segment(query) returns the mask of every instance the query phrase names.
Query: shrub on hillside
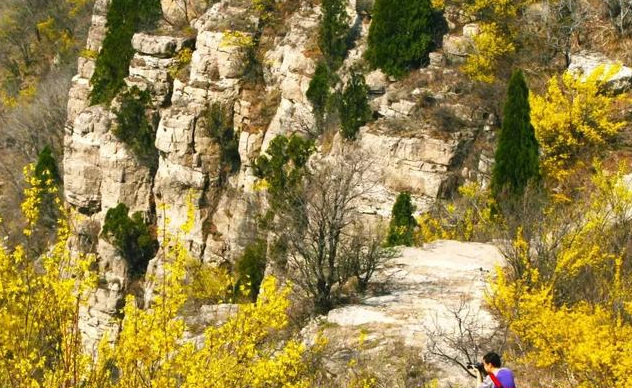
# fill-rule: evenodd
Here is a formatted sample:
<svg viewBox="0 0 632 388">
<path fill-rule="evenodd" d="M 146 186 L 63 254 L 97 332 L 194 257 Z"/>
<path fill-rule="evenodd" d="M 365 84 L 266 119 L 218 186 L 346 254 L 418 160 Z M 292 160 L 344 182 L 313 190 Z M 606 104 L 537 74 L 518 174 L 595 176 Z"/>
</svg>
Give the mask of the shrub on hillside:
<svg viewBox="0 0 632 388">
<path fill-rule="evenodd" d="M 59 183 L 61 180 L 57 166 L 56 161 L 49 146 L 45 146 L 39 154 L 37 161 L 35 165 L 35 169 L 34 173 L 36 178 L 42 181 L 46 179 L 52 179 L 55 183 Z"/>
<path fill-rule="evenodd" d="M 245 288 L 248 292 L 248 297 L 255 303 L 259 293 L 259 289 L 264 277 L 267 260 L 267 248 L 266 241 L 262 240 L 258 240 L 247 246 L 243 254 L 237 262 L 237 286 Z"/>
<path fill-rule="evenodd" d="M 131 150 L 138 159 L 140 161 L 152 169 L 156 169 L 158 161 L 158 152 L 154 145 L 156 136 L 154 128 L 147 117 L 147 109 L 151 101 L 149 92 L 140 90 L 135 86 L 122 95 L 120 107 L 115 113 L 117 118 L 118 124 L 113 130 L 113 134 L 120 140 L 129 146 Z"/>
<path fill-rule="evenodd" d="M 430 0 L 376 0 L 373 10 L 373 20 L 369 30 L 368 47 L 365 56 L 374 68 L 380 68 L 389 75 L 399 77 L 403 75 L 410 69 L 421 65 L 427 58 L 428 54 L 432 47 L 433 31 L 433 19 L 434 11 Z"/>
<path fill-rule="evenodd" d="M 257 158 L 254 164 L 253 168 L 255 176 L 265 181 L 270 198 L 271 206 L 273 210 L 285 205 L 295 199 L 303 179 L 307 162 L 310 156 L 314 151 L 314 142 L 303 138 L 295 134 L 288 138 L 281 135 L 274 138 L 266 151 L 266 155 L 262 155 Z"/>
<path fill-rule="evenodd" d="M 340 105 L 341 132 L 344 138 L 352 140 L 356 138 L 357 133 L 360 127 L 366 124 L 371 118 L 372 112 L 369 106 L 367 96 L 368 90 L 364 76 L 360 73 L 353 71 L 351 77 L 342 94 Z"/>
<path fill-rule="evenodd" d="M 208 134 L 220 145 L 220 158 L 223 172 L 229 173 L 238 171 L 241 164 L 241 160 L 238 149 L 239 145 L 238 137 L 235 134 L 230 117 L 219 103 L 214 103 L 208 109 L 205 114 L 208 127 Z"/>
<path fill-rule="evenodd" d="M 413 216 L 413 213 L 415 209 L 412 203 L 410 193 L 404 192 L 399 194 L 393 207 L 392 212 L 388 235 L 386 241 L 387 246 L 393 246 L 402 245 L 409 246 L 413 245 L 414 239 L 414 229 L 417 224 Z"/>
<path fill-rule="evenodd" d="M 158 247 L 158 243 L 150 228 L 144 221 L 140 212 L 135 212 L 130 219 L 128 215 L 129 210 L 127 206 L 121 203 L 114 208 L 109 209 L 106 214 L 101 235 L 107 241 L 116 247 L 123 258 L 127 261 L 129 272 L 132 277 L 142 276 L 146 270 L 148 262 L 153 258 L 157 251 Z"/>
</svg>

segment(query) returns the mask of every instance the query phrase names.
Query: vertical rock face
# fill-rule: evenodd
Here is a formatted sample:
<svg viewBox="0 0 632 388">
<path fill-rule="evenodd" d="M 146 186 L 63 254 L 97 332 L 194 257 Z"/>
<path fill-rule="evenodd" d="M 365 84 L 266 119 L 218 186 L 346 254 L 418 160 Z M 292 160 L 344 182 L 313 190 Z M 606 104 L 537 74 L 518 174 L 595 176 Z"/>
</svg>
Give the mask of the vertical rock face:
<svg viewBox="0 0 632 388">
<path fill-rule="evenodd" d="M 162 0 L 165 18 L 188 19 L 196 32 L 194 38 L 142 33 L 135 34 L 131 43 L 136 53 L 130 64 L 126 85 L 149 91 L 157 119 L 155 147 L 160 155 L 157 168 L 151 169 L 140 163 L 129 148 L 111 133 L 116 124 L 116 98 L 111 107 L 89 105 L 90 81 L 96 64 L 93 56 L 82 58 L 70 92 L 64 159 L 66 202 L 86 216 L 78 228 L 92 231 L 102 278 L 89 306 L 82 314 L 82 327 L 87 334 L 86 346 L 92 347 L 105 330 L 116 332 L 113 322 L 123 297 L 130 287 L 127 264 L 114 247 L 98 237 L 106 212 L 121 203 L 157 225 L 177 233 L 193 209 L 194 226 L 183 238 L 191 253 L 204 262 L 233 262 L 258 234 L 256 218 L 265 209 L 265 194 L 255 190 L 252 163 L 277 135 L 296 133 L 309 134 L 316 123 L 306 94 L 318 60 L 317 37 L 321 10 L 309 1 L 289 0 L 281 2 L 287 9 L 282 31 L 276 36 L 263 36 L 258 29 L 258 18 L 249 1 L 223 0 L 216 2 Z M 461 171 L 461 155 L 473 139 L 484 115 L 460 100 L 463 94 L 452 91 L 450 84 L 455 72 L 442 67 L 442 61 L 434 61 L 432 69 L 414 71 L 407 81 L 393 82 L 378 71 L 367 76 L 376 121 L 361 130 L 357 143 L 374 161 L 376 177 L 380 177 L 377 195 L 365 199 L 363 212 L 388 216 L 397 192 L 407 189 L 423 206 L 432 203 L 454 179 L 455 171 Z M 208 111 L 215 103 L 222 107 L 227 125 L 232 123 L 237 138 L 240 166 L 232 172 L 222 157 L 223 149 L 209 122 Z M 357 40 L 340 72 L 340 79 L 346 80 L 348 69 L 362 62 L 369 24 L 356 9 L 356 1 L 349 1 L 350 26 L 356 31 Z M 109 0 L 97 0 L 87 46 L 88 50 L 98 53 L 106 33 L 105 26 Z M 192 48 L 191 61 L 183 75 L 176 55 L 183 48 Z M 440 108 L 451 113 L 450 120 L 442 124 L 432 120 L 433 111 Z M 321 153 L 343 152 L 342 141 L 337 135 L 332 147 L 318 146 Z M 250 42 L 262 42 L 256 55 L 261 63 L 253 63 Z M 160 270 L 155 258 L 148 268 L 149 272 Z M 182 4 L 192 13 L 186 17 Z M 165 204 L 164 210 L 156 211 L 159 204 Z M 261 72 L 251 70 L 258 65 Z"/>
</svg>

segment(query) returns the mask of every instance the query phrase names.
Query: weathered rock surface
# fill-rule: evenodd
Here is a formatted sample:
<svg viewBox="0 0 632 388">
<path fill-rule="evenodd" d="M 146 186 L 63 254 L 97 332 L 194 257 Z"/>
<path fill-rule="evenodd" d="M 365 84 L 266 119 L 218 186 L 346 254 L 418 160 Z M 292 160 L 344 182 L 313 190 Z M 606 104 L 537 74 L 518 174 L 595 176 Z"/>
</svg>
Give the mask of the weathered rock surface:
<svg viewBox="0 0 632 388">
<path fill-rule="evenodd" d="M 314 322 L 303 332 L 308 341 L 313 341 L 320 329 L 341 353 L 355 340 L 362 329 L 366 336 L 365 342 L 371 342 L 371 357 L 377 360 L 387 360 L 380 352 L 390 343 L 401 343 L 414 349 L 420 353 L 424 353 L 428 335 L 438 329 L 448 332 L 458 328 L 459 323 L 452 312 L 465 303 L 470 314 L 475 315 L 480 327 L 494 328 L 494 319 L 482 309 L 487 278 L 495 266 L 503 263 L 502 255 L 495 246 L 481 243 L 465 243 L 453 241 L 437 241 L 426 245 L 422 248 L 403 248 L 400 256 L 387 263 L 375 276 L 376 284 L 383 284 L 385 289 L 382 294 L 365 298 L 359 303 L 334 309 L 318 322 Z M 471 384 L 470 378 L 460 369 L 443 363 L 438 364 L 441 368 L 440 387 Z M 337 364 L 338 372 L 344 374 L 344 365 Z"/>
<path fill-rule="evenodd" d="M 584 51 L 571 56 L 571 63 L 569 67 L 569 71 L 573 71 L 586 76 L 590 75 L 594 70 L 601 66 L 605 66 L 605 70 L 606 72 L 615 66 L 620 66 L 620 69 L 608 80 L 607 84 L 609 88 L 616 92 L 621 92 L 629 90 L 632 86 L 632 68 L 624 66 L 601 53 L 595 52 Z"/>
<path fill-rule="evenodd" d="M 142 33 L 136 33 L 132 39 L 132 47 L 140 53 L 157 57 L 170 57 L 174 55 L 184 47 L 191 44 L 191 39 L 168 36 L 159 36 Z"/>
<path fill-rule="evenodd" d="M 171 36 L 162 29 L 160 35 L 141 33 L 134 35 L 132 45 L 137 52 L 130 64 L 126 85 L 149 91 L 157 121 L 155 146 L 159 154 L 157 169 L 143 166 L 128 148 L 111 133 L 116 124 L 116 98 L 111 107 L 89 106 L 90 81 L 95 67 L 94 58 L 81 58 L 70 92 L 64 162 L 66 200 L 70 205 L 88 216 L 88 222 L 98 225 L 93 232 L 102 280 L 87 310 L 82 312 L 82 329 L 88 333 L 86 346 L 90 347 L 105 330 L 115 330 L 112 321 L 129 286 L 125 263 L 114 247 L 97 238 L 107 210 L 122 202 L 132 211 L 140 211 L 154 224 L 180 234 L 186 246 L 196 258 L 209 263 L 233 263 L 260 234 L 256 218 L 266 210 L 265 193 L 256 190 L 252 164 L 277 135 L 313 133 L 316 121 L 306 94 L 318 60 L 317 37 L 321 12 L 318 5 L 305 1 L 288 10 L 281 34 L 262 37 L 262 50 L 257 53 L 263 75 L 254 82 L 248 40 L 257 36 L 258 17 L 248 2 L 241 0 L 223 0 L 210 4 L 204 0 L 161 0 L 168 21 L 192 25 L 196 31 L 195 39 Z M 413 71 L 408 79 L 398 81 L 377 70 L 366 75 L 371 101 L 377 120 L 361 129 L 357 142 L 358 148 L 373 158 L 374 176 L 380 180 L 371 196 L 363 199 L 361 212 L 388 217 L 397 194 L 404 190 L 412 192 L 419 210 L 429 207 L 462 170 L 466 176 L 476 176 L 476 166 L 464 170 L 460 160 L 476 131 L 484 125 L 476 106 L 455 91 L 455 71 L 446 67 L 446 60 L 457 61 L 466 57 L 477 27 L 458 19 L 464 36 L 445 38 L 443 52 L 432 53 L 430 68 Z M 348 72 L 363 59 L 370 23 L 366 16 L 367 0 L 348 2 L 349 23 L 358 37 L 339 73 L 343 84 L 348 78 Z M 234 128 L 240 159 L 234 170 L 225 162 L 221 140 L 209 121 L 209 108 L 215 104 L 222 106 L 224 125 Z M 97 0 L 87 48 L 98 54 L 106 32 L 106 17 L 109 0 Z M 194 42 L 191 62 L 183 69 L 177 68 L 175 53 Z M 342 153 L 342 141 L 338 134 L 327 148 L 319 138 L 319 149 L 324 153 Z M 433 121 L 433 109 L 440 109 L 448 116 L 445 123 Z M 148 273 L 160 273 L 160 258 L 154 258 L 149 265 Z M 365 310 L 367 319 L 400 319 Z M 179 230 L 191 215 L 193 228 L 184 235 Z M 152 285 L 144 283 L 146 299 L 152 298 Z M 206 316 L 223 315 L 211 309 Z"/>
</svg>

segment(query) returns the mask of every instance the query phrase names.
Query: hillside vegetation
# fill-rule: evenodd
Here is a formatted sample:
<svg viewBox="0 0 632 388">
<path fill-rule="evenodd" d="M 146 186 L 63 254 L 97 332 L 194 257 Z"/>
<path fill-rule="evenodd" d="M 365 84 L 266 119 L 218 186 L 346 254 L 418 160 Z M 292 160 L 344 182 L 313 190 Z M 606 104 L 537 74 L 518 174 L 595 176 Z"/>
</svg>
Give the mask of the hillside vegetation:
<svg viewBox="0 0 632 388">
<path fill-rule="evenodd" d="M 519 386 L 573 388 L 622 388 L 632 384 L 632 151 L 631 96 L 632 1 L 624 0 L 422 0 L 359 2 L 353 11 L 344 0 L 301 1 L 295 0 L 174 1 L 184 21 L 178 25 L 161 12 L 158 0 L 112 0 L 101 51 L 81 53 L 95 63 L 85 109 L 108 122 L 103 134 L 94 135 L 117 154 L 101 158 L 103 143 L 75 149 L 111 162 L 110 177 L 93 179 L 135 205 L 99 199 L 95 208 L 74 204 L 64 192 L 60 165 L 68 83 L 89 23 L 91 2 L 78 0 L 7 0 L 0 4 L 0 144 L 2 236 L 0 247 L 0 387 L 171 388 L 301 388 L 325 386 L 431 388 L 442 379 L 431 363 L 397 349 L 411 364 L 385 377 L 374 371 L 391 364 L 365 349 L 366 333 L 361 331 L 357 349 L 327 355 L 328 339 L 318 335 L 306 340 L 303 326 L 341 305 L 370 296 L 384 296 L 372 277 L 404 246 L 419 246 L 440 239 L 492 242 L 502 251 L 506 264 L 489 276 L 485 307 L 498 323 L 486 337 L 479 336 L 475 322 L 456 313 L 457 334 L 443 333 L 442 345 L 428 350 L 434 359 L 463 368 L 489 350 L 497 350 L 517 374 Z M 475 127 L 471 143 L 493 155 L 490 169 L 474 176 L 453 171 L 471 155 L 458 155 L 439 167 L 419 163 L 426 174 L 454 173 L 427 206 L 417 208 L 410 182 L 400 182 L 389 218 L 381 220 L 374 202 L 382 200 L 373 189 L 390 178 L 374 174 L 374 155 L 358 146 L 366 135 L 410 141 L 407 145 L 447 144 L 465 133 L 457 130 L 468 119 Z M 285 22 L 318 6 L 318 16 L 301 52 L 311 79 L 291 73 L 296 63 L 275 66 L 291 55 L 295 42 L 285 45 L 280 59 L 265 55 L 290 34 Z M 113 303 L 104 314 L 112 328 L 90 349 L 81 322 L 102 319 L 90 309 L 105 299 Z M 153 54 L 135 58 L 133 34 L 150 30 L 169 43 Z M 480 121 L 450 112 L 431 91 L 438 83 L 444 95 L 457 96 L 471 117 L 483 111 Z M 129 76 L 132 69 L 163 75 L 168 86 L 161 96 L 154 84 Z M 215 15 L 192 24 L 210 29 L 195 35 L 186 24 L 215 3 Z M 410 120 L 430 117 L 441 125 L 419 135 Z M 258 132 L 272 121 L 284 130 L 289 118 L 300 121 L 300 130 Z M 290 97 L 269 85 L 292 82 L 301 79 Z M 395 86 L 406 98 L 416 97 L 406 115 L 405 97 L 389 105 Z M 455 39 L 466 54 L 459 58 L 450 57 L 448 39 Z M 598 53 L 601 62 L 588 67 L 578 53 Z M 230 310 L 211 324 L 198 317 L 226 308 Z M 146 179 L 147 194 L 126 183 L 135 178 Z M 332 373 L 331 362 L 344 365 L 345 373 Z M 287 107 L 279 120 L 274 104 Z M 349 10 L 361 16 L 353 27 Z M 31 160 L 21 176 L 15 168 Z M 253 218 L 232 220 L 233 212 Z M 231 252 L 227 241 L 243 245 Z M 188 35 L 198 38 L 195 52 Z M 95 122 L 81 123 L 94 132 Z M 200 66 L 200 56 L 213 58 Z M 176 197 L 183 203 L 162 203 Z M 296 102 L 304 97 L 308 110 Z"/>
</svg>

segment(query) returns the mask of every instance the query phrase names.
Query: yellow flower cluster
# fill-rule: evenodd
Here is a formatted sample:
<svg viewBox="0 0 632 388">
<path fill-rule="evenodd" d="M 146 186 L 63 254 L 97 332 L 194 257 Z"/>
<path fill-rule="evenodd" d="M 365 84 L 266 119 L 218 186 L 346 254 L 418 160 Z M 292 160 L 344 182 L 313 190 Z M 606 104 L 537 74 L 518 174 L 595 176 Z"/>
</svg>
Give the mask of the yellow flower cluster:
<svg viewBox="0 0 632 388">
<path fill-rule="evenodd" d="M 473 38 L 475 48 L 475 52 L 468 57 L 462 69 L 469 77 L 475 80 L 487 83 L 493 83 L 495 79 L 497 64 L 500 59 L 507 56 L 515 51 L 515 47 L 512 42 L 512 38 L 500 28 L 498 24 L 492 22 L 482 24 L 480 33 Z"/>
<path fill-rule="evenodd" d="M 624 184 L 622 171 L 612 175 L 607 174 L 597 165 L 597 173 L 593 180 L 594 189 L 587 203 L 574 203 L 574 207 L 581 207 L 582 218 L 569 226 L 566 220 L 548 219 L 544 221 L 547 227 L 545 234 L 527 242 L 519 230 L 514 244 L 513 273 L 498 269 L 489 302 L 507 324 L 522 350 L 518 361 L 556 373 L 558 377 L 550 385 L 561 387 L 625 387 L 632 382 L 631 342 L 632 328 L 632 291 L 629 286 L 632 282 L 632 274 L 629 268 L 629 253 L 620 247 L 616 236 L 623 220 L 629 219 L 632 206 L 632 191 Z M 534 244 L 538 244 L 540 251 L 536 250 Z M 549 247 L 545 252 L 541 247 Z"/>
<path fill-rule="evenodd" d="M 489 235 L 492 229 L 502 221 L 499 216 L 495 216 L 493 211 L 494 201 L 488 190 L 483 190 L 477 182 L 469 182 L 458 188 L 460 197 L 458 201 L 451 202 L 442 207 L 438 211 L 423 213 L 417 220 L 418 227 L 415 236 L 415 241 L 419 245 L 437 240 L 449 240 L 472 241 L 482 236 Z"/>
<path fill-rule="evenodd" d="M 623 128 L 626 124 L 625 120 L 615 118 L 621 104 L 628 102 L 628 97 L 621 95 L 616 96 L 607 92 L 605 85 L 620 70 L 620 66 L 606 66 L 602 65 L 587 75 L 583 76 L 567 71 L 560 78 L 554 77 L 549 80 L 546 94 L 541 96 L 533 94 L 530 95 L 531 117 L 543 155 L 542 168 L 546 176 L 557 182 L 563 181 L 570 173 L 577 163 L 585 163 Z"/>
<path fill-rule="evenodd" d="M 11 250 L 0 247 L 0 387 L 56 388 L 60 387 L 107 388 L 187 388 L 232 387 L 267 388 L 271 387 L 306 388 L 310 385 L 308 365 L 304 360 L 306 349 L 298 340 L 282 340 L 275 334 L 287 326 L 290 285 L 280 287 L 272 276 L 264 279 L 260 296 L 256 302 L 239 305 L 234 315 L 223 325 L 207 327 L 200 341 L 187 340 L 190 329 L 180 314 L 191 292 L 185 280 L 192 259 L 178 237 L 164 231 L 161 254 L 162 268 L 146 279 L 153 284 L 154 296 L 147 308 L 141 309 L 133 296 L 127 296 L 119 337 L 115 339 L 104 336 L 95 355 L 84 353 L 79 326 L 79 312 L 96 286 L 96 274 L 91 271 L 94 257 L 71 255 L 67 245 L 71 234 L 67 214 L 61 209 L 63 218 L 59 221 L 56 244 L 41 258 L 29 258 L 26 247 L 18 246 Z M 47 194 L 49 185 L 31 176 L 26 178 L 33 185 L 27 190 L 24 208 L 29 224 L 36 224 L 42 195 Z M 198 281 L 201 289 L 223 292 L 234 283 L 228 273 L 215 277 L 212 272 Z M 182 229 L 182 234 L 190 231 L 194 218 L 192 201 L 189 197 L 189 219 Z"/>
<path fill-rule="evenodd" d="M 453 2 L 464 9 L 466 13 L 481 24 L 481 32 L 473 38 L 475 51 L 468 58 L 463 68 L 464 72 L 473 79 L 483 82 L 490 83 L 494 82 L 499 61 L 515 52 L 514 42 L 517 28 L 515 24 L 521 10 L 527 6 L 536 2 L 535 0 L 457 0 Z"/>
</svg>

